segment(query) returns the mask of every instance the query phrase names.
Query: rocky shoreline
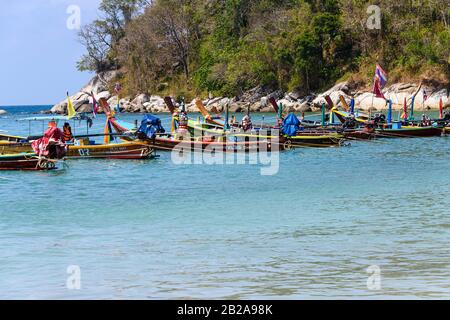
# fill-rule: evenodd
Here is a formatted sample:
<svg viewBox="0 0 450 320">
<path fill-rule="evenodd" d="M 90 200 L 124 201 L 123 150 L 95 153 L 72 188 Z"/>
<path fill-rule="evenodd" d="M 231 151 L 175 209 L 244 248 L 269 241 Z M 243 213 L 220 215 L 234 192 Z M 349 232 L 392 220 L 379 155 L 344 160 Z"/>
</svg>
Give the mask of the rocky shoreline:
<svg viewBox="0 0 450 320">
<path fill-rule="evenodd" d="M 341 106 L 340 98 L 341 94 L 348 102 L 353 96 L 357 109 L 364 111 L 382 111 L 387 109 L 385 100 L 374 97 L 372 93 L 355 88 L 355 85 L 348 82 L 341 82 L 322 94 L 311 94 L 307 96 L 303 96 L 295 92 L 287 93 L 280 91 L 271 91 L 261 87 L 257 87 L 244 93 L 241 97 L 210 97 L 204 100 L 204 104 L 209 111 L 223 112 L 228 104 L 231 113 L 246 112 L 249 108 L 250 112 L 275 112 L 267 101 L 272 97 L 282 104 L 286 112 L 315 112 L 320 110 L 322 105 L 325 101 L 325 96 L 329 95 L 337 106 Z M 77 112 L 92 112 L 92 105 L 89 93 L 93 92 L 97 100 L 104 97 L 112 107 L 118 104 L 117 97 L 108 90 L 108 84 L 116 77 L 116 72 L 108 71 L 97 75 L 84 87 L 77 93 L 70 97 Z M 137 113 L 169 113 L 162 96 L 140 94 L 134 97 L 128 97 L 120 99 L 119 103 L 122 112 Z M 439 110 L 439 102 L 442 97 L 444 108 L 450 108 L 449 88 L 429 82 L 422 87 L 428 93 L 428 98 L 424 103 L 422 91 L 417 95 L 415 101 L 416 110 Z M 386 97 L 392 99 L 394 110 L 402 110 L 404 98 L 409 99 L 418 89 L 418 84 L 404 83 L 397 83 L 385 88 L 384 93 Z M 64 100 L 53 107 L 48 113 L 67 114 L 67 101 Z M 188 112 L 199 112 L 194 101 L 186 103 Z"/>
</svg>

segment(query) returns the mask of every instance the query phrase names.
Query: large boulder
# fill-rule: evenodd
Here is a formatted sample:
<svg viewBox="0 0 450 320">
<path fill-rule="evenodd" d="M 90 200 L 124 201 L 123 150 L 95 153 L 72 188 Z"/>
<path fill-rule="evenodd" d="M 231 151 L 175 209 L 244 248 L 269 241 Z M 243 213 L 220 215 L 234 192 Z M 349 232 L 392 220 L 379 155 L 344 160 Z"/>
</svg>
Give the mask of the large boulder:
<svg viewBox="0 0 450 320">
<path fill-rule="evenodd" d="M 132 103 L 138 105 L 142 105 L 150 101 L 150 97 L 148 95 L 144 94 L 141 94 L 137 96 L 132 100 Z"/>
<path fill-rule="evenodd" d="M 139 106 L 141 102 L 142 103 L 142 109 L 141 107 L 142 112 L 155 113 L 163 112 L 167 112 L 169 111 L 165 104 L 164 100 L 162 97 L 158 96 L 150 96 L 140 95 L 132 102 Z"/>
<path fill-rule="evenodd" d="M 82 110 L 88 110 L 89 108 L 85 105 L 90 103 L 89 101 L 91 93 L 95 93 L 94 94 L 97 100 L 103 97 L 107 99 L 111 99 L 111 95 L 108 88 L 108 84 L 118 75 L 118 71 L 105 71 L 107 72 L 102 72 L 96 75 L 91 79 L 87 85 L 80 89 L 81 90 L 70 97 L 73 104 L 74 104 L 75 110 L 80 112 L 82 111 L 77 110 L 84 106 Z M 60 102 L 54 105 L 50 112 L 57 114 L 67 114 L 67 99 L 65 99 Z"/>
<path fill-rule="evenodd" d="M 384 99 L 375 97 L 373 93 L 369 92 L 366 92 L 358 94 L 355 97 L 355 104 L 356 108 L 362 111 L 379 111 L 384 110 L 386 106 L 386 102 Z M 392 106 L 396 107 L 396 104 Z M 347 102 L 350 100 L 348 98 Z"/>
<path fill-rule="evenodd" d="M 75 111 L 82 113 L 89 113 L 93 111 L 93 105 L 90 103 L 86 103 L 88 104 L 84 104 L 78 107 L 79 108 Z"/>
<path fill-rule="evenodd" d="M 88 84 L 81 89 L 80 92 L 84 92 L 89 93 L 93 92 L 95 94 L 99 94 L 97 93 L 108 91 L 108 84 L 116 78 L 118 74 L 118 71 L 108 71 L 102 72 L 96 75 L 90 80 Z"/>
<path fill-rule="evenodd" d="M 298 103 L 294 104 L 294 111 L 297 112 L 312 112 L 311 105 L 308 101 L 306 101 L 302 103 Z"/>
<path fill-rule="evenodd" d="M 321 108 L 322 104 L 325 104 L 328 109 L 328 105 L 325 99 L 326 96 L 329 96 L 335 105 L 340 105 L 340 101 L 339 97 L 342 96 L 348 101 L 351 97 L 348 95 L 350 94 L 349 90 L 349 86 L 348 82 L 342 82 L 337 84 L 330 89 L 318 95 L 312 102 L 313 107 L 316 108 Z"/>
<path fill-rule="evenodd" d="M 95 97 L 97 101 L 103 98 L 107 100 L 108 101 L 111 97 L 111 93 L 108 91 L 104 91 L 102 92 L 101 92 L 95 95 Z"/>
<path fill-rule="evenodd" d="M 3 115 L 8 113 L 4 110 L 0 109 L 0 115 Z"/>
</svg>

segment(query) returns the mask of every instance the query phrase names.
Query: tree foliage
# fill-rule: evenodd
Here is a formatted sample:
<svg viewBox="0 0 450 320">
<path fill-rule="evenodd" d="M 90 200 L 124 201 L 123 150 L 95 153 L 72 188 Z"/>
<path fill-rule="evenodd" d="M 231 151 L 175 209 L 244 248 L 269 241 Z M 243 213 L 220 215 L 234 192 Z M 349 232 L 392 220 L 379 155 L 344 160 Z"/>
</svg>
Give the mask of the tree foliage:
<svg viewBox="0 0 450 320">
<path fill-rule="evenodd" d="M 161 89 L 161 84 L 165 83 L 196 92 L 212 92 L 225 95 L 238 95 L 243 91 L 258 85 L 307 92 L 322 89 L 345 77 L 356 76 L 367 82 L 373 75 L 374 64 L 378 62 L 390 71 L 391 77 L 401 79 L 414 79 L 430 72 L 448 81 L 450 77 L 450 13 L 448 0 L 398 1 L 380 0 L 373 2 L 381 8 L 381 29 L 369 29 L 366 24 L 369 17 L 367 1 L 354 0 L 155 0 L 150 3 L 134 0 L 103 0 L 101 8 L 106 18 L 85 27 L 82 32 L 88 52 L 88 59 L 81 65 L 89 69 L 102 69 L 112 66 L 122 67 L 130 92 L 153 92 Z M 145 6 L 145 11 L 140 11 Z"/>
</svg>

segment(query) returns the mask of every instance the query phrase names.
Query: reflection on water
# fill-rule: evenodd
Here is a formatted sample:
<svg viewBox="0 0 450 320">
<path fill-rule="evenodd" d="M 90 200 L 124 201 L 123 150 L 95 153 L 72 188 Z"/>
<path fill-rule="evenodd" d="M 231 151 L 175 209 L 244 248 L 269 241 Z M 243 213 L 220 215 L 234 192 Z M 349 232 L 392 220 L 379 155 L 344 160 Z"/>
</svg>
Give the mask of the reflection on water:
<svg viewBox="0 0 450 320">
<path fill-rule="evenodd" d="M 274 176 L 260 176 L 259 166 L 177 166 L 171 163 L 169 154 L 161 153 L 161 159 L 144 161 L 70 161 L 64 173 L 0 173 L 1 198 L 0 203 L 0 298 L 44 298 L 70 299 L 89 298 L 166 298 L 287 299 L 310 298 L 450 298 L 450 257 L 448 246 L 450 238 L 448 137 L 427 139 L 381 140 L 370 143 L 353 141 L 351 147 L 327 149 L 303 149 L 281 154 L 280 172 Z M 66 290 L 67 268 L 70 264 L 81 267 L 82 290 Z M 370 291 L 367 287 L 367 268 L 373 265 L 381 267 L 381 291 Z M 1 118 L 0 129 L 26 135 L 27 125 Z M 103 120 L 98 120 L 92 130 L 101 131 Z M 124 119 L 135 120 L 137 115 L 125 115 Z"/>
</svg>

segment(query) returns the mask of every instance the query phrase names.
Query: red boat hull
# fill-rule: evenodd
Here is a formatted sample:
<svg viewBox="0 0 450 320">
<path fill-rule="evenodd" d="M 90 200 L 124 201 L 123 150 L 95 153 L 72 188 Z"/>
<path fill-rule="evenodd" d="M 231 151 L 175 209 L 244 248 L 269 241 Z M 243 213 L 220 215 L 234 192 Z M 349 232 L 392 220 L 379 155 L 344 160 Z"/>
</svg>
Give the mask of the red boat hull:
<svg viewBox="0 0 450 320">
<path fill-rule="evenodd" d="M 52 170 L 56 168 L 55 162 L 44 159 L 40 159 L 35 155 L 29 154 L 25 155 L 21 154 L 16 155 L 0 156 L 0 170 L 14 170 L 37 171 L 41 171 Z"/>
<path fill-rule="evenodd" d="M 402 138 L 421 137 L 440 137 L 443 133 L 443 129 L 438 127 L 419 127 L 415 128 L 411 128 L 391 129 L 377 129 L 376 135 L 380 137 Z"/>
</svg>

